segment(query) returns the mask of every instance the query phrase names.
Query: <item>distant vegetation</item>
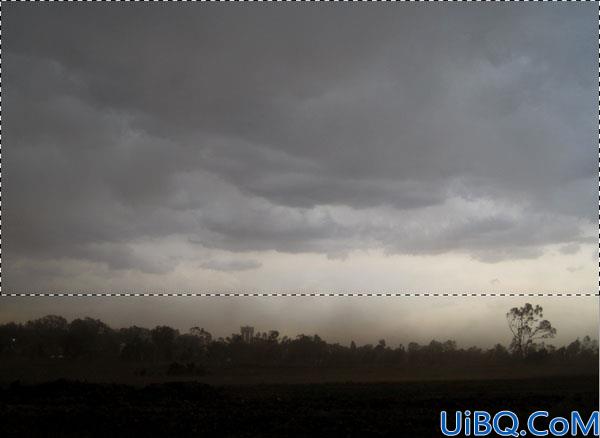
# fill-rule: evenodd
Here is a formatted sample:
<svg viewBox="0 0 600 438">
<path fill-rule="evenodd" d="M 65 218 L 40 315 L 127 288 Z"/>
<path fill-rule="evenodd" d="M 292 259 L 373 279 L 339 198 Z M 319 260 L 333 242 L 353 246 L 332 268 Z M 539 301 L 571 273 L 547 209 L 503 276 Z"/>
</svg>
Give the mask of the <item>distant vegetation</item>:
<svg viewBox="0 0 600 438">
<path fill-rule="evenodd" d="M 524 419 L 533 408 L 566 417 L 574 409 L 587 415 L 598 407 L 598 342 L 586 337 L 558 348 L 542 344 L 557 333 L 538 306 L 527 305 L 510 309 L 506 316 L 513 339 L 508 349 L 500 344 L 490 349 L 459 348 L 454 341 L 389 346 L 383 339 L 373 345 L 343 345 L 326 342 L 317 335 L 280 336 L 277 331 L 255 332 L 253 327 L 240 327 L 240 333 L 216 340 L 207 330 L 194 326 L 186 334 L 166 326 L 112 329 L 99 320 L 87 318 L 70 321 L 58 316 L 48 316 L 22 324 L 0 324 L 0 423 L 5 436 L 104 436 L 112 434 L 138 436 L 355 436 L 360 437 L 401 435 L 408 429 L 413 437 L 439 436 L 439 409 L 460 410 L 476 408 L 494 413 L 508 407 Z"/>
<path fill-rule="evenodd" d="M 358 346 L 353 342 L 348 346 L 327 342 L 317 335 L 299 335 L 294 338 L 282 336 L 275 330 L 253 333 L 253 329 L 224 338 L 214 338 L 205 328 L 193 327 L 186 334 L 167 326 L 160 326 L 150 329 L 134 326 L 115 330 L 99 320 L 90 318 L 76 319 L 69 322 L 63 317 L 51 315 L 22 324 L 12 323 L 0 325 L 0 358 L 49 359 L 55 361 L 93 360 L 146 363 L 173 363 L 175 373 L 178 366 L 223 368 L 239 366 L 283 367 L 371 367 L 422 368 L 466 365 L 470 367 L 511 366 L 522 363 L 568 367 L 588 368 L 597 374 L 598 354 L 598 341 L 586 336 L 560 348 L 535 342 L 538 336 L 543 339 L 551 336 L 555 331 L 547 320 L 539 321 L 535 316 L 541 316 L 541 309 L 528 305 L 522 308 L 514 308 L 507 315 L 516 340 L 507 348 L 499 344 L 490 349 L 471 348 L 458 348 L 454 340 L 441 341 L 433 340 L 424 346 L 412 341 L 406 346 L 390 346 L 383 339 L 374 344 Z"/>
</svg>

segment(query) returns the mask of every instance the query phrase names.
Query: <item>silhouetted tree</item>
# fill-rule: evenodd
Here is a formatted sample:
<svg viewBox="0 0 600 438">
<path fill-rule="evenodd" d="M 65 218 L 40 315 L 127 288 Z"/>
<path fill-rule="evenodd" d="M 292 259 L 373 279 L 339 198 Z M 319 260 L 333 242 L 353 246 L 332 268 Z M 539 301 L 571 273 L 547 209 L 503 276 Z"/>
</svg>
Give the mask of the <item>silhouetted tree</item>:
<svg viewBox="0 0 600 438">
<path fill-rule="evenodd" d="M 158 326 L 151 330 L 151 337 L 156 349 L 156 357 L 161 360 L 170 360 L 173 358 L 175 339 L 180 333 L 176 330 L 167 326 Z"/>
<path fill-rule="evenodd" d="M 527 354 L 536 340 L 551 338 L 556 334 L 556 330 L 548 320 L 543 319 L 543 309 L 540 305 L 533 306 L 528 302 L 522 307 L 513 307 L 506 315 L 509 327 L 513 336 L 510 348 L 517 356 L 523 356 Z"/>
<path fill-rule="evenodd" d="M 124 328 L 119 331 L 119 336 L 121 341 L 120 346 L 120 354 L 123 359 L 135 361 L 150 361 L 153 357 L 154 351 L 154 347 L 152 342 L 151 331 L 145 328 L 141 328 L 136 326 L 133 326 L 128 328 Z"/>
<path fill-rule="evenodd" d="M 200 328 L 196 326 L 197 327 L 193 327 L 189 330 L 190 334 L 196 337 L 200 340 L 200 344 L 204 346 L 207 346 L 212 340 L 212 334 L 204 329 L 205 328 Z"/>
<path fill-rule="evenodd" d="M 87 317 L 86 318 L 73 320 L 69 325 L 65 343 L 65 352 L 69 357 L 76 358 L 104 358 L 118 355 L 119 346 L 113 330 L 100 320 Z"/>
<path fill-rule="evenodd" d="M 22 324 L 0 324 L 0 359 L 24 358 L 30 361 L 60 358 L 61 354 L 71 360 L 86 360 L 152 362 L 165 366 L 168 361 L 172 373 L 196 374 L 210 367 L 237 367 L 252 366 L 285 367 L 384 367 L 402 369 L 485 367 L 498 365 L 527 366 L 530 362 L 538 368 L 543 365 L 550 369 L 597 370 L 598 352 L 598 341 L 587 336 L 559 348 L 534 341 L 551 337 L 556 333 L 548 321 L 543 320 L 542 307 L 527 305 L 511 310 L 507 316 L 512 330 L 518 335 L 511 345 L 510 351 L 499 343 L 487 351 L 476 347 L 459 348 L 454 340 L 441 341 L 433 340 L 424 346 L 411 341 L 406 349 L 401 345 L 393 349 L 382 338 L 376 345 L 368 344 L 359 346 L 353 341 L 347 346 L 327 342 L 316 335 L 299 335 L 295 338 L 281 337 L 276 330 L 257 332 L 251 342 L 244 342 L 238 333 L 229 337 L 214 339 L 205 329 L 194 327 L 185 335 L 168 326 L 158 326 L 151 330 L 135 326 L 113 330 L 101 321 L 89 318 L 76 319 L 69 323 L 63 318 L 51 315 Z"/>
<path fill-rule="evenodd" d="M 54 315 L 48 315 L 41 318 L 27 322 L 25 329 L 30 332 L 31 336 L 30 344 L 28 347 L 28 354 L 33 357 L 58 357 L 63 355 L 63 347 L 68 328 L 68 323 L 66 319 L 62 317 Z"/>
<path fill-rule="evenodd" d="M 270 342 L 274 342 L 277 343 L 279 338 L 279 332 L 276 330 L 270 330 L 269 332 L 268 339 Z"/>
</svg>

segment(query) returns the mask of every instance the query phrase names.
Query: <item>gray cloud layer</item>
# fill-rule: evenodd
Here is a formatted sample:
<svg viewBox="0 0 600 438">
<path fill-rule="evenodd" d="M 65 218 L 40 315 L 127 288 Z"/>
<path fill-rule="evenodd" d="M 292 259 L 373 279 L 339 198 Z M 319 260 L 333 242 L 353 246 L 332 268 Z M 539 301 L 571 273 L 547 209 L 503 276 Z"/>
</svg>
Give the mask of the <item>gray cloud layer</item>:
<svg viewBox="0 0 600 438">
<path fill-rule="evenodd" d="M 484 261 L 540 256 L 546 244 L 559 244 L 570 254 L 582 243 L 595 242 L 597 156 L 596 5 L 407 5 L 354 5 L 350 7 L 291 5 L 276 7 L 245 5 L 155 5 L 145 8 L 109 5 L 79 5 L 67 8 L 50 5 L 9 4 L 4 7 L 3 60 L 5 184 L 3 194 L 6 280 L 11 280 L 10 267 L 55 257 L 104 263 L 111 269 L 160 273 L 172 269 L 178 261 L 135 250 L 135 245 L 175 237 L 185 246 L 243 251 L 315 252 L 337 257 L 356 249 L 380 248 L 389 253 L 411 254 L 466 253 Z M 198 262 L 208 269 L 233 270 L 258 268 L 261 262 L 242 258 Z"/>
</svg>

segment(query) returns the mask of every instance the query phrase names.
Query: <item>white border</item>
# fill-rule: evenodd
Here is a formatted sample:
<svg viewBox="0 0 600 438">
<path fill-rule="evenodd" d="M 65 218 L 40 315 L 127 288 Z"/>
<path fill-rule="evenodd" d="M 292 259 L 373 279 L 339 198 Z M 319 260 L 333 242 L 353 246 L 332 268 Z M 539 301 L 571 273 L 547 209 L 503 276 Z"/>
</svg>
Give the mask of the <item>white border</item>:
<svg viewBox="0 0 600 438">
<path fill-rule="evenodd" d="M 375 292 L 363 293 L 359 292 L 355 293 L 295 292 L 275 292 L 271 293 L 259 292 L 209 292 L 203 293 L 181 292 L 172 293 L 166 292 L 149 292 L 145 293 L 125 292 L 105 292 L 95 293 L 75 292 L 71 293 L 67 292 L 49 292 L 47 293 L 8 293 L 0 294 L 0 297 L 599 297 L 599 293 L 409 293 L 379 293 Z"/>
</svg>

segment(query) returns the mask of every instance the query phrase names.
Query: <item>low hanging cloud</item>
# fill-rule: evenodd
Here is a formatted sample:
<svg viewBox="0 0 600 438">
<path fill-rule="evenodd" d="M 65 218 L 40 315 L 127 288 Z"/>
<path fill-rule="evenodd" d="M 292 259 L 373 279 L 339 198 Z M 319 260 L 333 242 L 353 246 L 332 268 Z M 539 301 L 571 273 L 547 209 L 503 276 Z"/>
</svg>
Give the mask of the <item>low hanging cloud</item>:
<svg viewBox="0 0 600 438">
<path fill-rule="evenodd" d="M 196 15 L 183 8 L 69 8 L 8 4 L 3 19 L 5 185 L 3 189 L 6 264 L 21 269 L 40 260 L 82 260 L 101 264 L 110 271 L 129 270 L 158 274 L 175 269 L 183 261 L 195 260 L 204 269 L 231 272 L 261 268 L 261 261 L 235 255 L 252 251 L 309 252 L 339 258 L 354 250 L 378 249 L 390 254 L 467 254 L 483 262 L 539 257 L 548 245 L 560 245 L 566 256 L 597 239 L 597 163 L 596 110 L 597 60 L 593 4 L 567 8 L 390 8 L 223 8 L 208 4 Z M 223 250 L 232 253 L 230 261 L 206 260 L 194 251 Z M 165 239 L 176 242 L 168 252 L 161 245 Z"/>
<path fill-rule="evenodd" d="M 255 260 L 245 259 L 220 259 L 222 260 L 217 259 L 215 260 L 209 260 L 201 264 L 200 267 L 204 269 L 209 269 L 211 270 L 228 272 L 233 271 L 242 271 L 256 269 L 261 267 L 263 265 L 261 263 Z"/>
</svg>

